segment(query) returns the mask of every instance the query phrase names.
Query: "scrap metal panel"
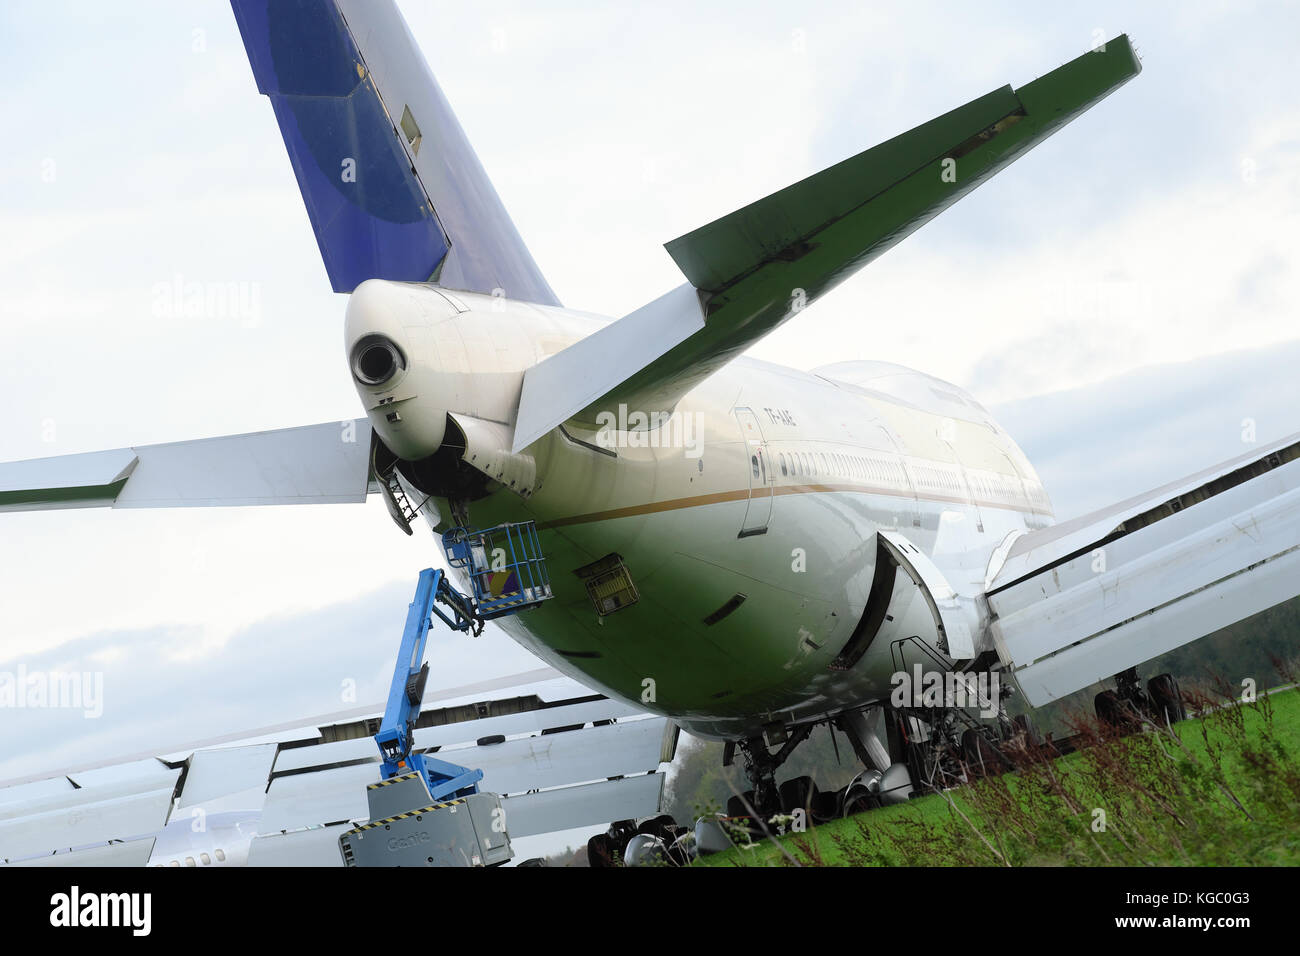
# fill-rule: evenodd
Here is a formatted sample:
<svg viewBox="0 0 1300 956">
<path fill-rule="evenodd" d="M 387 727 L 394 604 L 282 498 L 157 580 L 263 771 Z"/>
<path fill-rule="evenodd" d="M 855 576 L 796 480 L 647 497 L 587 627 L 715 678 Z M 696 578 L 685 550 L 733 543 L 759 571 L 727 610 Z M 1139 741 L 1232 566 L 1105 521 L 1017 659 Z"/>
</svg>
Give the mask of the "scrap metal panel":
<svg viewBox="0 0 1300 956">
<path fill-rule="evenodd" d="M 638 715 L 644 712 L 616 701 L 606 699 L 564 706 L 545 708 L 430 727 L 418 728 L 415 733 L 415 747 L 420 749 L 470 743 L 487 736 L 502 735 L 508 737 L 547 729 Z M 372 736 L 281 750 L 275 764 L 275 773 L 292 770 L 372 758 L 378 753 Z"/>
<path fill-rule="evenodd" d="M 439 751 L 439 758 L 484 771 L 481 789 L 503 794 L 515 793 L 656 770 L 659 765 L 666 721 L 662 718 L 648 718 L 604 726 L 505 741 L 496 745 Z"/>
<path fill-rule="evenodd" d="M 219 797 L 260 787 L 265 790 L 278 745 L 269 743 L 254 746 L 197 751 L 192 756 L 180 802 L 182 808 L 207 803 Z"/>
<path fill-rule="evenodd" d="M 1197 639 L 1300 594 L 1300 460 L 1292 460 L 1227 487 L 1208 486 L 1166 506 L 1158 497 L 1116 529 L 1108 517 L 1101 519 L 1096 536 L 1075 551 L 1026 573 L 1023 563 L 1013 564 L 995 579 L 987 597 L 992 618 L 991 630 L 1000 658 L 1012 671 L 1029 703 L 1039 706 Z"/>
<path fill-rule="evenodd" d="M 247 865 L 254 867 L 305 866 L 320 867 L 342 867 L 343 863 L 339 848 L 338 840 L 341 833 L 349 828 L 350 824 L 339 824 L 326 827 L 319 827 L 287 833 L 275 833 L 260 835 L 252 840 Z"/>
<path fill-rule="evenodd" d="M 660 811 L 664 773 L 650 774 L 505 798 L 502 803 L 506 813 L 506 825 L 511 838 L 515 839 L 590 825 L 606 824 L 619 820 L 655 815 Z"/>
<path fill-rule="evenodd" d="M 155 833 L 165 825 L 173 797 L 173 786 L 160 789 L 80 803 L 9 818 L 0 822 L 0 857 L 12 860 L 59 849 L 85 847 L 115 839 L 125 839 Z"/>
<path fill-rule="evenodd" d="M 25 859 L 7 865 L 21 867 L 142 867 L 147 864 L 155 842 L 153 836 L 142 839 Z"/>
</svg>

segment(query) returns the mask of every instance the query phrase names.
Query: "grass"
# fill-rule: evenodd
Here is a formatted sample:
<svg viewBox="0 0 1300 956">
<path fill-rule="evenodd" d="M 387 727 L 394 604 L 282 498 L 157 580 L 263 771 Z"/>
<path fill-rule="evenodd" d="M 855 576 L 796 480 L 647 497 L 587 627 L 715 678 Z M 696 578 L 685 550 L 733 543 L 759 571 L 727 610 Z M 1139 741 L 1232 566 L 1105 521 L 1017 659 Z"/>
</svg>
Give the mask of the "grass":
<svg viewBox="0 0 1300 956">
<path fill-rule="evenodd" d="M 1284 690 L 1241 704 L 1226 685 L 1189 694 L 1197 716 L 1169 727 L 1145 722 L 1141 731 L 1123 736 L 1078 713 L 1070 719 L 1084 746 L 1063 758 L 1040 748 L 1016 754 L 1014 773 L 972 781 L 942 792 L 701 859 L 697 866 L 794 866 L 955 865 L 959 866 L 1124 865 L 1300 865 L 1300 691 Z"/>
</svg>

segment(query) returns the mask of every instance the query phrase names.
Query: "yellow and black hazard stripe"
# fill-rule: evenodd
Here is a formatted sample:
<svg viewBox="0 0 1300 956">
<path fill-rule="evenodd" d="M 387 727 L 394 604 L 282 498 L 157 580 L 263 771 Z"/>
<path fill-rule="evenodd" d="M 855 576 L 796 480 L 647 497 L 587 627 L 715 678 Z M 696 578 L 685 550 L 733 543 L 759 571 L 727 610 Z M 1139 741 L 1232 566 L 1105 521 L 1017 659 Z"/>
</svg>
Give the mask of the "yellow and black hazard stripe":
<svg viewBox="0 0 1300 956">
<path fill-rule="evenodd" d="M 359 826 L 348 832 L 350 834 L 388 825 L 395 821 L 417 816 L 434 811 L 466 803 L 463 798 L 431 805 Z"/>
<path fill-rule="evenodd" d="M 373 783 L 367 785 L 367 789 L 373 789 L 390 785 L 414 778 L 418 776 L 418 772 L 411 772 Z"/>
</svg>

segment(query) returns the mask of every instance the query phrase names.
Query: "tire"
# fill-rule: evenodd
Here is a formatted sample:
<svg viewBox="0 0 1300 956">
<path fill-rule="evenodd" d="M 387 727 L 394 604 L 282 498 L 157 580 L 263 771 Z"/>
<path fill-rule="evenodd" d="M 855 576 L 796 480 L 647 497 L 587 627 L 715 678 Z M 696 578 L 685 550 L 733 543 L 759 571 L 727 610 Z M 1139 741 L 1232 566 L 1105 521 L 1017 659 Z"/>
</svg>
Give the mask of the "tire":
<svg viewBox="0 0 1300 956">
<path fill-rule="evenodd" d="M 1096 695 L 1094 702 L 1096 716 L 1099 722 L 1110 729 L 1119 731 L 1130 729 L 1134 722 L 1134 716 L 1128 705 L 1112 690 L 1108 690 Z"/>
<path fill-rule="evenodd" d="M 613 844 L 608 834 L 594 834 L 587 842 L 587 853 L 588 863 L 591 868 L 615 868 L 618 864 Z"/>
<path fill-rule="evenodd" d="M 1169 674 L 1162 674 L 1147 680 L 1147 692 L 1153 702 L 1156 720 L 1163 725 L 1167 720 L 1170 724 L 1185 720 L 1187 716 L 1180 689 L 1175 679 Z"/>
<path fill-rule="evenodd" d="M 753 791 L 749 790 L 740 796 L 733 796 L 728 799 L 727 806 L 727 816 L 747 826 L 753 826 L 752 817 L 746 805 L 752 808 L 754 799 Z"/>
<path fill-rule="evenodd" d="M 636 829 L 637 834 L 644 834 L 658 837 L 664 841 L 666 845 L 670 845 L 682 831 L 677 825 L 675 819 L 670 815 L 664 814 L 646 820 L 639 824 Z"/>
<path fill-rule="evenodd" d="M 800 776 L 783 782 L 779 787 L 779 794 L 782 812 L 790 815 L 796 810 L 804 810 L 807 814 L 816 799 L 817 790 L 811 776 Z"/>
<path fill-rule="evenodd" d="M 824 823 L 836 818 L 840 811 L 840 793 L 832 791 L 823 791 L 817 790 L 814 796 L 812 804 L 811 816 L 814 823 Z"/>
<path fill-rule="evenodd" d="M 843 818 L 877 809 L 882 805 L 878 795 L 863 790 L 846 797 L 842 813 Z"/>
</svg>

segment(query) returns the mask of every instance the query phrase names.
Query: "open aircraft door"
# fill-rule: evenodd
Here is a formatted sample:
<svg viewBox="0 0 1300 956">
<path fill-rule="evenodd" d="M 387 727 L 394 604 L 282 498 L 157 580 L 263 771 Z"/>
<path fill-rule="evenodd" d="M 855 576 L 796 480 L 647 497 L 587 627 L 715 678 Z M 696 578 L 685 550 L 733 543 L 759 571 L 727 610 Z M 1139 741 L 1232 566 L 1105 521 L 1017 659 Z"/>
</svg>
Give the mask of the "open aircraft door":
<svg viewBox="0 0 1300 956">
<path fill-rule="evenodd" d="M 954 660 L 968 660 L 976 656 L 975 638 L 969 622 L 969 611 L 963 608 L 963 599 L 954 591 L 933 561 L 901 533 L 878 531 L 879 541 L 894 563 L 910 577 L 929 607 L 938 637 L 938 649 Z"/>
</svg>

